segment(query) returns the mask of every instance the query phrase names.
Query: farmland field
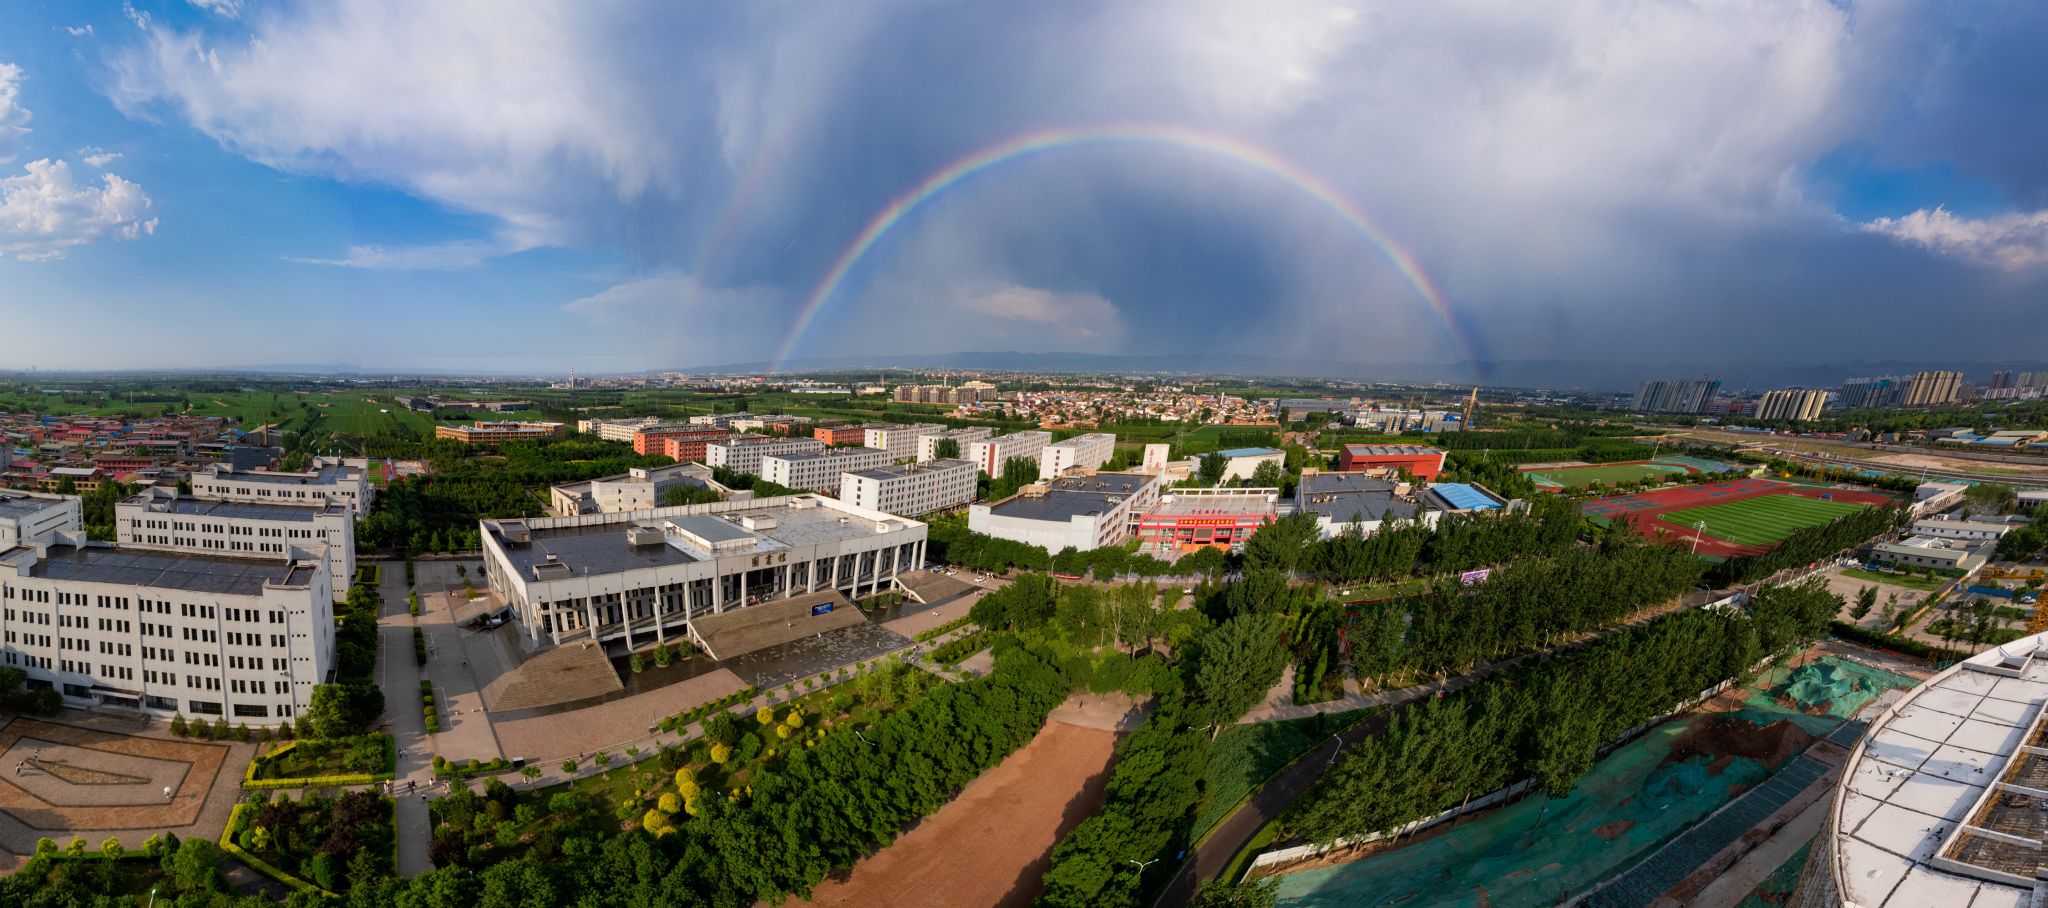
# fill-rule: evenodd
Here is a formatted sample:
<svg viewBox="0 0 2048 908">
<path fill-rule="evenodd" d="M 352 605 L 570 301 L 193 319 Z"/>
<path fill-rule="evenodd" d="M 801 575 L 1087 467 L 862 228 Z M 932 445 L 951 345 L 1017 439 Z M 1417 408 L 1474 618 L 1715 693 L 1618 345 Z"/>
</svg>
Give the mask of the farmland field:
<svg viewBox="0 0 2048 908">
<path fill-rule="evenodd" d="M 1784 494 L 1776 494 L 1668 512 L 1660 515 L 1664 521 L 1688 528 L 1704 521 L 1706 534 L 1743 545 L 1766 545 L 1781 541 L 1799 530 L 1828 523 L 1836 518 L 1864 509 L 1865 504 L 1824 500 Z"/>
</svg>

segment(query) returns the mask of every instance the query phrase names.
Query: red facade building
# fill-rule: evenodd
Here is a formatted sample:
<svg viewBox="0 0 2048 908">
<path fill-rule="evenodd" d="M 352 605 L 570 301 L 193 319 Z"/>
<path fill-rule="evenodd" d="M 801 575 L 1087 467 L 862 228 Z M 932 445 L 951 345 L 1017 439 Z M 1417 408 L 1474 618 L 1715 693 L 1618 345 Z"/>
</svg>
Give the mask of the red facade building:
<svg viewBox="0 0 2048 908">
<path fill-rule="evenodd" d="M 1375 469 L 1400 469 L 1424 482 L 1435 481 L 1443 471 L 1446 453 L 1443 449 L 1420 445 L 1403 445 L 1345 444 L 1339 453 L 1338 471 L 1354 472 Z"/>
</svg>

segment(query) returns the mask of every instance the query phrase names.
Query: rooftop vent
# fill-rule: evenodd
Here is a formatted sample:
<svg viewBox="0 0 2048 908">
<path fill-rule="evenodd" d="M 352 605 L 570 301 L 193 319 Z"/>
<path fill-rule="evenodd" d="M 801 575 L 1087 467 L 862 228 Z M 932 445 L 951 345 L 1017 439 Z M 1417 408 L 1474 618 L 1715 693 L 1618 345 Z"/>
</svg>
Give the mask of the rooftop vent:
<svg viewBox="0 0 2048 908">
<path fill-rule="evenodd" d="M 659 545 L 665 542 L 664 532 L 657 528 L 634 525 L 628 529 L 626 535 L 629 546 L 637 547 Z"/>
<path fill-rule="evenodd" d="M 742 527 L 749 530 L 758 532 L 776 529 L 777 521 L 773 516 L 765 514 L 754 514 L 743 517 L 740 522 Z"/>
</svg>

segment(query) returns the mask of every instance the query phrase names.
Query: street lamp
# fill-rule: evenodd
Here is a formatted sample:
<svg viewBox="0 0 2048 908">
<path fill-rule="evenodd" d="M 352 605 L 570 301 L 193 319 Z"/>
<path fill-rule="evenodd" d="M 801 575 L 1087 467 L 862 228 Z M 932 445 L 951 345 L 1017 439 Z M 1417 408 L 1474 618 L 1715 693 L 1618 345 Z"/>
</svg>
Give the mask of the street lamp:
<svg viewBox="0 0 2048 908">
<path fill-rule="evenodd" d="M 1344 743 L 1340 735 L 1334 733 L 1331 737 L 1333 741 L 1336 741 L 1336 745 L 1326 762 L 1326 767 L 1333 765 L 1335 760 L 1339 754 Z"/>
<path fill-rule="evenodd" d="M 1704 520 L 1700 520 L 1695 523 L 1695 537 L 1692 543 L 1691 550 L 1693 554 L 1697 554 L 1697 547 L 1704 529 Z"/>
<path fill-rule="evenodd" d="M 1142 862 L 1132 859 L 1127 859 L 1127 862 L 1137 865 L 1139 868 L 1138 872 L 1142 875 L 1146 867 L 1153 863 L 1160 862 L 1161 858 L 1156 858 L 1152 860 Z"/>
</svg>

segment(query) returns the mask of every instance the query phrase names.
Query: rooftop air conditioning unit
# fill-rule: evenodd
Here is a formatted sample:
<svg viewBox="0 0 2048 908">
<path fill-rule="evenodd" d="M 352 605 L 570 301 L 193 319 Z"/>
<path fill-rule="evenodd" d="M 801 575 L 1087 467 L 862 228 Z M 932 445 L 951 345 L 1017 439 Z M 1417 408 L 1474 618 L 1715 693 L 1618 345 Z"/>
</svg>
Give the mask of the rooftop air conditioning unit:
<svg viewBox="0 0 2048 908">
<path fill-rule="evenodd" d="M 665 540 L 664 533 L 658 528 L 635 525 L 629 528 L 626 534 L 629 546 L 637 547 L 663 544 Z"/>
</svg>

